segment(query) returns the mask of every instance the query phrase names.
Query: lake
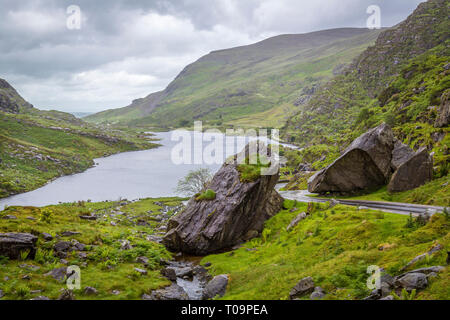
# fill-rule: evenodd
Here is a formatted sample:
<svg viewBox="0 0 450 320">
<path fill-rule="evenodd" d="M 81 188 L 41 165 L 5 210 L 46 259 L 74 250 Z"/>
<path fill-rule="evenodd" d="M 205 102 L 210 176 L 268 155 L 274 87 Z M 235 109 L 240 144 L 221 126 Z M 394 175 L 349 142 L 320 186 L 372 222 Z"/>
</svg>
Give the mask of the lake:
<svg viewBox="0 0 450 320">
<path fill-rule="evenodd" d="M 122 153 L 104 158 L 95 159 L 96 166 L 89 169 L 82 173 L 61 177 L 38 189 L 25 193 L 16 195 L 0 200 L 0 209 L 7 205 L 36 206 L 41 206 L 81 200 L 91 200 L 95 202 L 107 200 L 130 199 L 128 200 L 151 197 L 177 196 L 174 190 L 177 186 L 178 180 L 184 177 L 191 170 L 208 167 L 214 174 L 220 167 L 222 162 L 229 156 L 241 151 L 243 143 L 256 138 L 232 137 L 226 138 L 222 135 L 226 152 L 221 156 L 222 160 L 220 163 L 207 164 L 175 164 L 172 160 L 171 155 L 172 149 L 180 142 L 171 140 L 172 132 L 154 133 L 162 146 L 157 148 L 148 150 Z M 204 141 L 202 146 L 191 144 L 192 157 L 202 153 L 211 142 Z M 209 134 L 205 132 L 204 140 L 210 139 Z M 271 140 L 261 138 L 267 142 Z"/>
</svg>

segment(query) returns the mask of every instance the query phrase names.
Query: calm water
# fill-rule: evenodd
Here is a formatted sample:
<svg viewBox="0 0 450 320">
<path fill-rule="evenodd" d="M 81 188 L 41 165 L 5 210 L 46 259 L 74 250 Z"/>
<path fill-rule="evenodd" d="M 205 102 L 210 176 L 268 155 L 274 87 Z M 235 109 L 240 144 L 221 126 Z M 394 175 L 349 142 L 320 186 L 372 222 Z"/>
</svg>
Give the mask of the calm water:
<svg viewBox="0 0 450 320">
<path fill-rule="evenodd" d="M 39 189 L 0 200 L 0 209 L 3 209 L 5 205 L 42 206 L 64 202 L 72 202 L 80 200 L 89 200 L 96 201 L 126 199 L 135 199 L 149 197 L 176 196 L 174 190 L 179 179 L 183 177 L 191 170 L 207 166 L 214 173 L 220 168 L 221 164 L 202 165 L 198 164 L 174 164 L 171 158 L 171 150 L 179 141 L 171 141 L 171 132 L 155 134 L 160 140 L 161 147 L 149 150 L 123 153 L 104 158 L 99 158 L 94 161 L 99 164 L 82 173 L 61 177 Z M 223 160 L 241 150 L 241 145 L 243 138 L 229 137 L 229 139 L 223 139 L 228 151 L 222 156 Z M 192 144 L 192 155 L 201 153 L 211 142 L 203 141 L 203 147 Z M 239 143 L 236 139 L 241 139 Z"/>
</svg>

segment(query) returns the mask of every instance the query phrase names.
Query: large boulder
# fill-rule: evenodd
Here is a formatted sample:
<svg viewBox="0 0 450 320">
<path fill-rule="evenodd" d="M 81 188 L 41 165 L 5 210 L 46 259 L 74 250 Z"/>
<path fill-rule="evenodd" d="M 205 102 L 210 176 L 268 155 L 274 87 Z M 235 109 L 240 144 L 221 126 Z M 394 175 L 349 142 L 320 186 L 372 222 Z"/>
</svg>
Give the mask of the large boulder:
<svg viewBox="0 0 450 320">
<path fill-rule="evenodd" d="M 167 233 L 163 239 L 163 243 L 168 249 L 198 255 L 204 255 L 225 248 L 231 247 L 258 235 L 262 230 L 265 221 L 281 210 L 283 199 L 274 189 L 279 177 L 278 170 L 272 175 L 262 175 L 253 181 L 247 182 L 242 182 L 238 168 L 239 162 L 236 160 L 244 158 L 241 152 L 223 165 L 213 178 L 208 188 L 215 192 L 215 199 L 197 201 L 196 197 L 191 198 L 184 211 L 176 215 L 169 221 Z M 247 146 L 243 152 L 248 155 L 252 149 Z"/>
<path fill-rule="evenodd" d="M 19 259 L 22 252 L 28 252 L 28 257 L 33 259 L 36 251 L 35 245 L 38 238 L 32 234 L 26 233 L 0 233 L 0 255 L 8 257 L 11 259 Z"/>
<path fill-rule="evenodd" d="M 404 191 L 416 188 L 431 180 L 433 171 L 433 162 L 432 158 L 428 153 L 426 149 L 422 148 L 408 159 L 399 165 L 392 177 L 388 187 L 388 192 L 397 192 Z"/>
</svg>

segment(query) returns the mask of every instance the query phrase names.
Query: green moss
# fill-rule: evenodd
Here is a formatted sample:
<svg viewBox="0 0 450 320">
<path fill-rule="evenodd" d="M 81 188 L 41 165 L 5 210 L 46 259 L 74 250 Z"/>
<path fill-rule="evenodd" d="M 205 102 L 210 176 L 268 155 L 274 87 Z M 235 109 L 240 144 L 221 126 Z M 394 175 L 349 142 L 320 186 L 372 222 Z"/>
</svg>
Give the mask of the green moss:
<svg viewBox="0 0 450 320">
<path fill-rule="evenodd" d="M 208 189 L 202 193 L 196 195 L 195 198 L 196 201 L 209 200 L 214 200 L 216 198 L 216 194 L 213 190 L 209 189 Z"/>
</svg>

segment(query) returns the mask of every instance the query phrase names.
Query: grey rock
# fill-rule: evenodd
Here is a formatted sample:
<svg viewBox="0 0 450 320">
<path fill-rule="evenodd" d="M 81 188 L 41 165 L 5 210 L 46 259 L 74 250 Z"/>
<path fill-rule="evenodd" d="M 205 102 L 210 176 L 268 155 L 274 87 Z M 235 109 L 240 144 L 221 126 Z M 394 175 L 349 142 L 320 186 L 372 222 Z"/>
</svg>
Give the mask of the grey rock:
<svg viewBox="0 0 450 320">
<path fill-rule="evenodd" d="M 326 295 L 324 290 L 320 287 L 315 287 L 313 292 L 311 293 L 310 298 L 310 299 L 314 300 L 321 299 Z"/>
<path fill-rule="evenodd" d="M 409 190 L 419 187 L 432 179 L 433 171 L 433 161 L 426 148 L 422 148 L 401 165 L 400 165 L 393 175 L 389 183 L 388 188 L 388 192 L 397 192 Z"/>
<path fill-rule="evenodd" d="M 152 291 L 152 292 L 149 299 L 147 298 L 149 300 L 188 300 L 189 298 L 187 294 L 182 287 L 174 283 L 170 286 L 162 289 Z"/>
<path fill-rule="evenodd" d="M 16 220 L 17 218 L 16 216 L 12 215 L 5 215 L 3 218 L 3 219 L 8 220 Z"/>
<path fill-rule="evenodd" d="M 75 296 L 72 290 L 64 289 L 58 299 L 59 300 L 76 300 L 75 297 Z"/>
<path fill-rule="evenodd" d="M 239 173 L 237 169 L 237 161 L 252 148 L 247 146 L 244 151 L 234 157 L 232 161 L 227 161 L 215 175 L 208 187 L 216 192 L 216 199 L 207 201 L 196 201 L 195 197 L 191 198 L 184 210 L 170 219 L 168 223 L 168 231 L 163 239 L 163 244 L 172 251 L 180 251 L 196 255 L 204 255 L 225 248 L 231 247 L 247 239 L 250 231 L 255 236 L 262 231 L 265 221 L 281 210 L 283 199 L 274 189 L 279 177 L 278 171 L 272 175 L 263 175 L 253 182 L 241 182 Z"/>
<path fill-rule="evenodd" d="M 50 276 L 59 281 L 63 281 L 67 275 L 67 267 L 61 267 L 52 270 L 44 275 L 45 276 Z"/>
<path fill-rule="evenodd" d="M 388 295 L 384 297 L 378 300 L 394 300 L 394 297 L 392 295 Z"/>
<path fill-rule="evenodd" d="M 61 236 L 65 237 L 69 237 L 78 235 L 82 234 L 80 232 L 70 231 L 63 231 L 62 233 L 61 231 Z"/>
<path fill-rule="evenodd" d="M 168 267 L 162 270 L 163 277 L 164 275 L 167 278 L 172 281 L 176 281 L 177 280 L 177 276 L 175 270 L 173 269 L 174 268 Z"/>
<path fill-rule="evenodd" d="M 414 155 L 414 151 L 406 145 L 402 143 L 398 140 L 396 138 L 396 140 L 393 151 L 392 152 L 392 160 L 391 164 L 394 171 L 398 169 L 400 166 L 402 164 L 408 160 Z"/>
<path fill-rule="evenodd" d="M 71 250 L 72 244 L 71 242 L 67 241 L 59 241 L 61 242 L 57 242 L 54 246 L 54 250 L 57 252 L 66 252 Z"/>
<path fill-rule="evenodd" d="M 0 289 L 0 300 L 4 295 L 4 294 L 3 290 Z"/>
<path fill-rule="evenodd" d="M 112 293 L 114 295 L 119 295 L 120 293 L 120 291 L 118 290 L 113 290 Z"/>
<path fill-rule="evenodd" d="M 45 233 L 42 233 L 43 238 L 45 241 L 49 241 L 53 240 L 53 236 L 51 234 L 47 233 L 43 232 Z"/>
<path fill-rule="evenodd" d="M 148 274 L 147 270 L 138 268 L 134 268 L 135 271 L 141 275 L 146 275 Z"/>
<path fill-rule="evenodd" d="M 298 224 L 301 220 L 305 219 L 307 215 L 306 212 L 301 212 L 303 213 L 299 213 L 290 223 L 287 227 L 286 230 L 288 231 L 298 225 Z"/>
<path fill-rule="evenodd" d="M 203 299 L 211 299 L 217 296 L 221 297 L 225 294 L 228 283 L 228 277 L 225 273 L 221 275 L 215 276 L 213 279 L 208 282 L 204 289 L 203 295 Z"/>
<path fill-rule="evenodd" d="M 131 250 L 132 248 L 132 247 L 129 241 L 127 240 L 123 240 L 121 243 L 121 248 L 119 249 L 124 250 Z"/>
<path fill-rule="evenodd" d="M 93 221 L 98 219 L 97 218 L 96 216 L 86 215 L 80 215 L 80 217 L 79 215 L 80 219 Z"/>
<path fill-rule="evenodd" d="M 21 252 L 27 251 L 29 252 L 28 257 L 33 259 L 36 252 L 35 244 L 38 238 L 30 233 L 0 233 L 0 255 L 8 257 L 11 259 L 19 259 Z"/>
<path fill-rule="evenodd" d="M 140 263 L 146 266 L 149 264 L 149 260 L 148 258 L 144 256 L 139 256 L 141 257 L 137 257 L 136 260 L 137 263 Z"/>
<path fill-rule="evenodd" d="M 46 300 L 50 300 L 51 299 L 45 296 L 38 296 L 31 299 L 32 300 L 42 300 L 42 301 Z"/>
<path fill-rule="evenodd" d="M 84 293 L 86 295 L 97 295 L 98 291 L 95 288 L 87 286 L 86 288 L 85 286 Z"/>
<path fill-rule="evenodd" d="M 312 277 L 306 277 L 302 279 L 294 286 L 289 295 L 291 300 L 296 299 L 294 298 L 299 298 L 307 294 L 308 294 L 312 293 L 315 287 Z"/>
<path fill-rule="evenodd" d="M 428 256 L 430 256 L 439 251 L 443 249 L 442 245 L 438 244 L 434 245 L 429 251 L 414 258 L 404 266 L 401 270 L 402 271 L 406 270 L 407 269 L 411 266 L 420 261 L 424 259 Z"/>
</svg>

